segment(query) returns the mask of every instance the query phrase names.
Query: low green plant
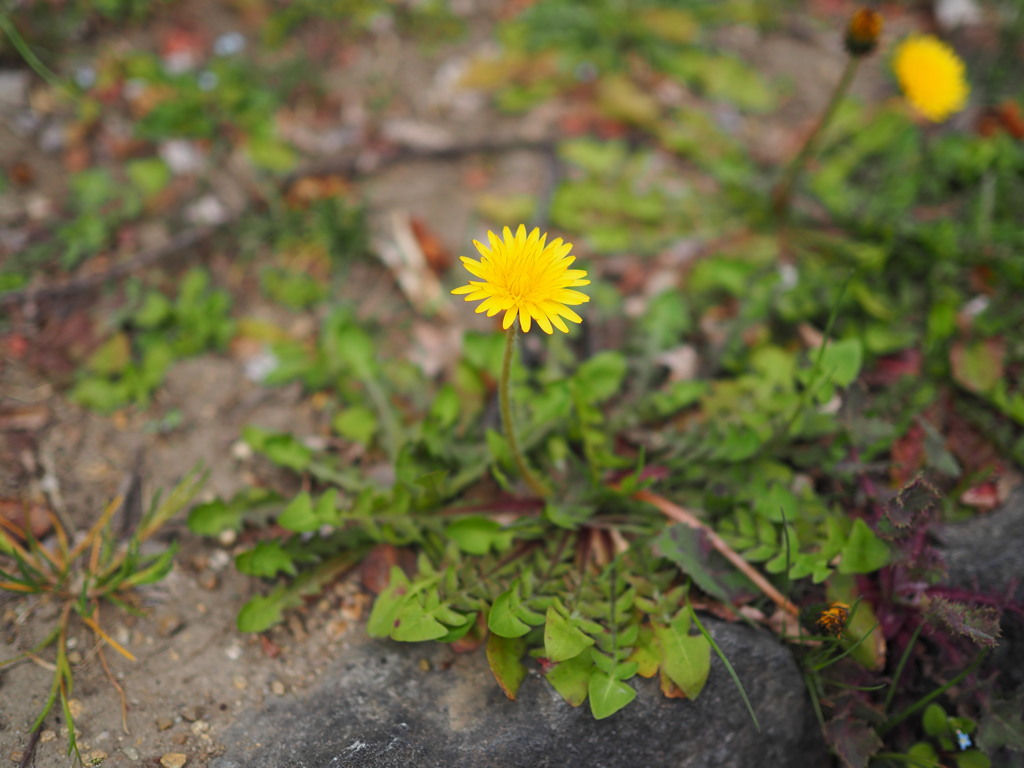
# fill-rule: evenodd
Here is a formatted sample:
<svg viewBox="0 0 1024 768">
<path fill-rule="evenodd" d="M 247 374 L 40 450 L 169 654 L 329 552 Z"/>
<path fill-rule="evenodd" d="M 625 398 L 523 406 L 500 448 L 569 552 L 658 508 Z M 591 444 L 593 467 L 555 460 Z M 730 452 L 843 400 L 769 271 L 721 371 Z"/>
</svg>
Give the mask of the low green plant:
<svg viewBox="0 0 1024 768">
<path fill-rule="evenodd" d="M 41 661 L 38 655 L 54 648 L 53 676 L 49 694 L 30 731 L 37 731 L 58 701 L 68 729 L 68 750 L 81 763 L 72 710 L 69 703 L 73 696 L 75 672 L 66 652 L 69 631 L 76 617 L 95 635 L 97 655 L 112 684 L 121 697 L 122 719 L 126 729 L 127 700 L 121 687 L 111 673 L 103 650 L 107 645 L 133 662 L 134 656 L 106 632 L 99 614 L 104 606 L 138 613 L 132 606 L 132 591 L 138 587 L 161 581 L 173 567 L 176 544 L 156 552 L 143 552 L 143 546 L 175 515 L 187 506 L 205 479 L 194 470 L 163 499 L 156 496 L 125 542 L 119 541 L 111 522 L 122 505 L 121 498 L 112 501 L 84 535 L 72 545 L 71 533 L 55 515 L 49 514 L 54 542 L 48 545 L 38 541 L 28 523 L 21 528 L 0 515 L 0 590 L 27 599 L 29 611 L 38 611 L 47 603 L 57 610 L 57 618 L 43 639 L 31 648 L 0 664 L 4 666 L 27 660 Z"/>
<path fill-rule="evenodd" d="M 154 391 L 160 386 L 172 364 L 180 358 L 193 356 L 209 350 L 223 349 L 234 334 L 235 325 L 230 316 L 231 297 L 226 291 L 210 288 L 208 271 L 196 268 L 186 273 L 181 282 L 178 294 L 173 300 L 158 290 L 143 291 L 137 284 L 131 289 L 129 303 L 117 323 L 118 329 L 95 350 L 86 362 L 70 395 L 75 402 L 103 413 L 130 405 L 146 408 Z"/>
</svg>

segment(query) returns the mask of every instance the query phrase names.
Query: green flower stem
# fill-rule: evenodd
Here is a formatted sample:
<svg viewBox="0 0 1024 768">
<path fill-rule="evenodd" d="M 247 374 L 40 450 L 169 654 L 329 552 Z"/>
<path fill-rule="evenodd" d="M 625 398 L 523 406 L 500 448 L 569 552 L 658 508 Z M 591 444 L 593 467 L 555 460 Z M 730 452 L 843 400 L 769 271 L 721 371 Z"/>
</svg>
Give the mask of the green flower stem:
<svg viewBox="0 0 1024 768">
<path fill-rule="evenodd" d="M 10 18 L 6 13 L 0 13 L 0 29 L 9 39 L 16 50 L 36 73 L 49 84 L 54 87 L 62 90 L 71 91 L 69 84 L 56 75 L 41 61 L 28 44 L 24 40 Z"/>
<path fill-rule="evenodd" d="M 504 433 L 514 460 L 521 474 L 529 486 L 538 496 L 545 498 L 549 495 L 549 491 L 528 466 L 522 453 L 519 445 L 512 414 L 509 391 L 511 368 L 514 355 L 517 327 L 514 323 L 506 333 L 506 343 L 504 351 L 501 375 L 499 381 L 499 400 Z"/>
<path fill-rule="evenodd" d="M 857 56 L 849 56 L 845 69 L 820 120 L 805 142 L 802 148 L 789 164 L 783 177 L 773 192 L 774 209 L 777 216 L 784 221 L 787 216 L 793 189 L 805 164 L 815 154 L 823 132 L 833 118 L 853 79 L 861 58 Z"/>
</svg>

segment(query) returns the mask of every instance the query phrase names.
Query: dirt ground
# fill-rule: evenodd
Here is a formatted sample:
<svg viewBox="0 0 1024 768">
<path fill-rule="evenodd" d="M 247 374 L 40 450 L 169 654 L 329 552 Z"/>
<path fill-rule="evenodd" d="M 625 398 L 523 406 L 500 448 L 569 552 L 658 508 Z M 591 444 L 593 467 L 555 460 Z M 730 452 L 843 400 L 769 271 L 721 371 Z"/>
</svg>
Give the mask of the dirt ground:
<svg viewBox="0 0 1024 768">
<path fill-rule="evenodd" d="M 83 758 L 108 766 L 159 765 L 165 755 L 184 755 L 190 767 L 200 768 L 219 752 L 218 736 L 237 714 L 315 683 L 325 662 L 343 653 L 370 601 L 352 580 L 343 581 L 263 636 L 239 634 L 234 627 L 238 609 L 260 586 L 233 570 L 233 541 L 208 542 L 191 535 L 177 518 L 162 536 L 182 545 L 175 568 L 165 581 L 139 591 L 144 618 L 111 613 L 102 618 L 110 634 L 137 657 L 132 663 L 107 649 L 106 658 L 127 699 L 127 731 L 122 726 L 118 695 L 105 674 L 89 629 L 76 623 L 68 644 L 75 666 L 74 711 Z M 8 358 L 0 360 L 0 393 L 32 415 L 27 424 L 6 426 L 0 434 L 0 498 L 56 498 L 76 525 L 86 526 L 125 485 L 137 463 L 146 498 L 159 489 L 168 489 L 199 462 L 211 472 L 202 497 L 225 496 L 254 483 L 267 468 L 247 458 L 235 448 L 242 428 L 250 424 L 312 436 L 325 428 L 321 414 L 296 386 L 266 389 L 245 376 L 244 350 L 225 355 L 207 355 L 177 363 L 149 409 L 99 416 L 66 402 L 51 376 Z M 456 140 L 474 140 L 503 131 L 518 137 L 550 136 L 560 116 L 557 108 L 545 107 L 519 118 L 498 117 L 482 99 L 459 100 L 441 73 L 487 43 L 493 16 L 484 2 L 464 4 L 479 11 L 468 39 L 428 56 L 385 36 L 360 52 L 355 66 L 330 73 L 338 92 L 357 90 L 369 72 L 385 71 L 398 95 L 389 118 L 424 133 L 428 127 Z M 483 161 L 479 158 L 402 165 L 373 175 L 362 183 L 378 238 L 389 240 L 392 213 L 408 213 L 425 220 L 455 254 L 463 253 L 481 226 L 473 205 L 480 191 L 543 193 L 548 171 L 543 157 L 525 151 Z M 780 77 L 803 76 L 802 96 L 789 101 L 778 117 L 745 121 L 742 131 L 760 145 L 759 157 L 776 161 L 795 147 L 792 126 L 802 124 L 825 97 L 843 64 L 831 31 L 803 20 L 761 39 L 742 28 L 722 31 L 722 43 Z M 16 664 L 0 671 L 0 765 L 18 765 L 29 742 L 29 728 L 46 698 L 51 677 L 44 660 Z M 361 297 L 359 316 L 404 329 L 416 315 L 383 265 L 365 264 L 353 270 L 346 297 Z M 55 606 L 5 596 L 0 604 L 0 658 L 9 658 L 39 641 Z M 460 305 L 449 322 L 420 323 L 416 332 L 398 339 L 396 354 L 421 355 L 426 341 L 450 338 L 479 320 Z M 69 765 L 64 718 L 56 711 L 47 718 L 32 765 L 43 768 Z M 171 276 L 190 263 L 209 263 L 217 274 L 233 257 L 229 238 L 163 268 Z M 39 194 L 59 194 L 63 173 L 51 156 L 39 155 Z M 1 162 L 39 150 L 0 125 Z M 885 87 L 880 62 L 872 62 L 856 86 L 862 92 Z M 60 307 L 59 312 L 105 312 L 115 298 L 109 296 Z M 239 299 L 246 314 L 278 317 L 253 294 Z M 152 427 L 173 408 L 182 411 L 181 425 L 163 434 Z M 482 162 L 488 163 L 488 185 L 484 191 L 465 184 Z M 291 317 L 280 322 L 312 322 L 311 317 Z M 215 20 L 227 29 L 231 18 Z"/>
</svg>

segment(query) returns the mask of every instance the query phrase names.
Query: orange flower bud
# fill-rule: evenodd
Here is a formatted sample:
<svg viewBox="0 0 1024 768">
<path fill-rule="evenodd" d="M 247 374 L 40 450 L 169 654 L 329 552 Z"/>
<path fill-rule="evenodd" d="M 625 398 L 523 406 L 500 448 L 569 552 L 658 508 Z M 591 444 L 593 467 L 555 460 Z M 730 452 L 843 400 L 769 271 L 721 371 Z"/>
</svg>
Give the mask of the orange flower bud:
<svg viewBox="0 0 1024 768">
<path fill-rule="evenodd" d="M 850 55 L 861 57 L 868 55 L 875 50 L 883 27 L 883 19 L 880 13 L 865 8 L 860 8 L 852 16 L 848 24 L 845 39 L 845 48 Z"/>
</svg>

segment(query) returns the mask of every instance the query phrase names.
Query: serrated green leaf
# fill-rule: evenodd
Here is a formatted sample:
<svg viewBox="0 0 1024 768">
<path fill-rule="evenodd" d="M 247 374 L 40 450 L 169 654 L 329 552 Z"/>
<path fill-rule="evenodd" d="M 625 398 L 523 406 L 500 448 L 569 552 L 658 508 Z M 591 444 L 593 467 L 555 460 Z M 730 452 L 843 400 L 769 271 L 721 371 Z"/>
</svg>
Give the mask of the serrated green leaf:
<svg viewBox="0 0 1024 768">
<path fill-rule="evenodd" d="M 301 598 L 288 590 L 285 586 L 281 585 L 265 596 L 257 596 L 250 599 L 241 609 L 236 620 L 237 628 L 242 632 L 252 633 L 261 632 L 282 621 L 284 610 L 301 604 Z"/>
<path fill-rule="evenodd" d="M 607 350 L 595 355 L 581 365 L 573 376 L 573 380 L 586 402 L 595 404 L 600 403 L 608 399 L 618 392 L 627 367 L 625 358 L 621 353 Z"/>
<path fill-rule="evenodd" d="M 445 527 L 445 535 L 456 543 L 463 552 L 475 555 L 486 555 L 494 545 L 502 540 L 502 527 L 498 522 L 482 516 L 471 515 L 460 518 Z"/>
<path fill-rule="evenodd" d="M 284 549 L 279 540 L 260 541 L 250 550 L 240 553 L 235 559 L 235 564 L 239 571 L 245 574 L 261 578 L 272 578 L 281 572 L 296 576 L 297 571 L 291 554 Z"/>
<path fill-rule="evenodd" d="M 276 464 L 301 472 L 307 469 L 312 459 L 312 451 L 291 434 L 287 433 L 275 433 L 252 426 L 248 426 L 243 429 L 242 438 L 254 450 L 265 455 L 269 459 Z"/>
<path fill-rule="evenodd" d="M 332 427 L 341 436 L 363 445 L 369 445 L 378 430 L 378 418 L 373 410 L 362 406 L 353 406 L 337 413 L 332 421 Z"/>
<path fill-rule="evenodd" d="M 288 504 L 278 518 L 278 524 L 290 531 L 298 533 L 316 531 L 321 525 L 317 516 L 314 512 L 313 503 L 309 492 L 303 491 Z"/>
<path fill-rule="evenodd" d="M 636 691 L 626 683 L 599 669 L 593 669 L 588 682 L 588 693 L 592 715 L 599 720 L 609 717 L 633 701 L 636 696 Z"/>
</svg>

